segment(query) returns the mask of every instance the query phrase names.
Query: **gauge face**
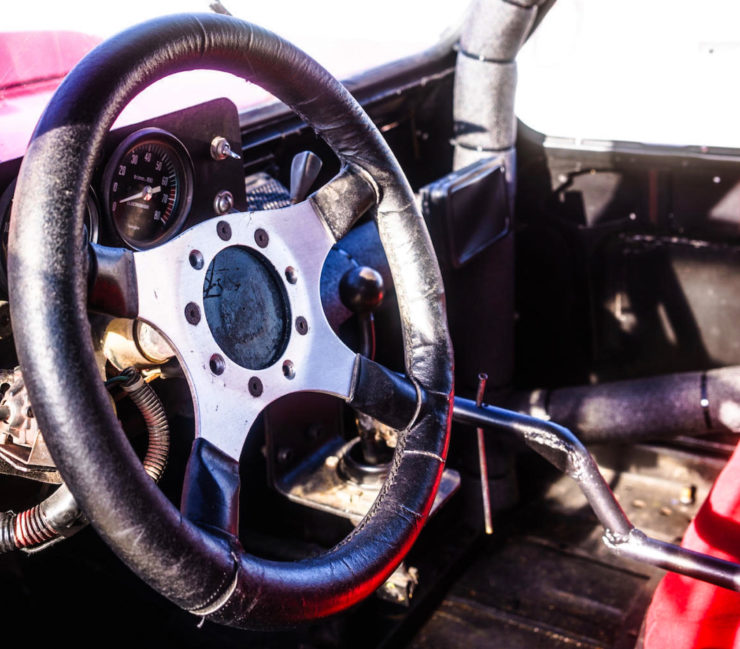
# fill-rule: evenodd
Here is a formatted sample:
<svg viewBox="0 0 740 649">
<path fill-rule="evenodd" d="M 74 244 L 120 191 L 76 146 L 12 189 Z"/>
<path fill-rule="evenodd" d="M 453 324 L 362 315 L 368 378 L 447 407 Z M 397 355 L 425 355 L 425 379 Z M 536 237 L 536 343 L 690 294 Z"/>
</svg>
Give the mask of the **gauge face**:
<svg viewBox="0 0 740 649">
<path fill-rule="evenodd" d="M 115 229 L 124 242 L 136 249 L 145 249 L 166 241 L 177 233 L 188 213 L 192 197 L 192 164 L 185 148 L 173 135 L 158 129 L 144 129 L 129 136 L 117 148 L 107 166 L 104 176 L 107 212 Z"/>
</svg>

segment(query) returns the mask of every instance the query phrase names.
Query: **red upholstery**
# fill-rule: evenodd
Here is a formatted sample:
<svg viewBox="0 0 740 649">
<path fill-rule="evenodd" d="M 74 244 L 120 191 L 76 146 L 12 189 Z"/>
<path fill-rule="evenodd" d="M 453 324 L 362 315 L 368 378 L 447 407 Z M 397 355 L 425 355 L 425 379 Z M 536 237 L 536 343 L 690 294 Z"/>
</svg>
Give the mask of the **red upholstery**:
<svg viewBox="0 0 740 649">
<path fill-rule="evenodd" d="M 720 649 L 732 647 L 740 649 L 740 594 L 686 577 L 670 573 L 663 578 L 655 594 L 647 615 L 645 649 L 686 649 L 691 648 Z M 740 445 L 718 478 L 712 490 L 685 534 L 682 544 L 686 548 L 707 553 L 724 559 L 740 561 Z"/>
</svg>

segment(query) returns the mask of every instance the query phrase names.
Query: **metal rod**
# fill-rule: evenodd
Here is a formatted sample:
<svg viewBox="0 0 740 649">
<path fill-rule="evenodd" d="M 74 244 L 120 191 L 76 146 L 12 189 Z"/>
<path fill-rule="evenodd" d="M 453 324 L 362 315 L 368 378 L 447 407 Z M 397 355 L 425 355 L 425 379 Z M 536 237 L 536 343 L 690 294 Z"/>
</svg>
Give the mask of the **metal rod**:
<svg viewBox="0 0 740 649">
<path fill-rule="evenodd" d="M 648 537 L 638 529 L 634 529 L 627 539 L 604 539 L 606 545 L 618 555 L 685 575 L 735 591 L 740 591 L 740 565 Z"/>
<path fill-rule="evenodd" d="M 484 429 L 479 426 L 476 429 L 479 460 L 479 465 L 485 532 L 487 535 L 491 535 L 493 532 L 489 486 L 484 433 Z M 481 407 L 488 377 L 485 373 L 478 374 L 478 385 L 476 397 L 476 407 Z"/>
<path fill-rule="evenodd" d="M 459 422 L 513 433 L 544 458 L 577 481 L 593 510 L 606 529 L 621 535 L 627 535 L 633 528 L 614 496 L 592 457 L 578 439 L 568 430 L 552 422 L 540 420 L 526 415 L 486 405 L 477 407 L 474 401 L 456 397 L 454 403 L 453 418 Z"/>
<path fill-rule="evenodd" d="M 651 538 L 631 524 L 599 470 L 592 456 L 570 430 L 549 421 L 487 405 L 477 405 L 474 401 L 455 397 L 452 418 L 459 423 L 513 433 L 544 458 L 574 479 L 578 484 L 605 530 L 603 539 L 607 547 L 619 555 L 740 592 L 740 564 L 719 559 Z"/>
</svg>

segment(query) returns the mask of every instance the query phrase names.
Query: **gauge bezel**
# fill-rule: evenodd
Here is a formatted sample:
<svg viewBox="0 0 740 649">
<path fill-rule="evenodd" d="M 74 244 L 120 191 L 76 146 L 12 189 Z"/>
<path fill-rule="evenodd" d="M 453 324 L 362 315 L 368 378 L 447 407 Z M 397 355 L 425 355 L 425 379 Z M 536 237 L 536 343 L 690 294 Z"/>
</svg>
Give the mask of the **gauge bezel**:
<svg viewBox="0 0 740 649">
<path fill-rule="evenodd" d="M 105 212 L 108 223 L 119 238 L 130 248 L 136 250 L 144 250 L 152 248 L 169 240 L 179 233 L 190 212 L 193 198 L 194 174 L 194 168 L 191 157 L 186 147 L 175 135 L 163 129 L 153 127 L 149 127 L 132 132 L 120 142 L 107 162 L 102 179 Z M 181 199 L 177 211 L 172 218 L 172 224 L 159 236 L 147 241 L 137 240 L 123 233 L 117 224 L 111 210 L 111 191 L 114 173 L 119 164 L 130 150 L 149 141 L 171 148 L 183 171 Z"/>
<path fill-rule="evenodd" d="M 9 223 L 17 180 L 15 176 L 0 195 L 0 296 L 7 296 L 7 250 L 4 239 L 5 235 L 5 230 Z M 85 223 L 87 234 L 87 242 L 97 243 L 100 229 L 100 210 L 97 195 L 92 185 L 89 185 L 86 203 Z M 89 221 L 90 227 L 86 227 Z"/>
<path fill-rule="evenodd" d="M 96 193 L 93 187 L 89 186 L 88 191 L 88 195 L 86 203 L 86 218 L 85 223 L 87 231 L 87 238 L 88 242 L 97 243 L 99 238 L 100 226 L 100 214 L 99 201 Z M 88 220 L 88 216 L 90 228 L 87 228 Z"/>
</svg>

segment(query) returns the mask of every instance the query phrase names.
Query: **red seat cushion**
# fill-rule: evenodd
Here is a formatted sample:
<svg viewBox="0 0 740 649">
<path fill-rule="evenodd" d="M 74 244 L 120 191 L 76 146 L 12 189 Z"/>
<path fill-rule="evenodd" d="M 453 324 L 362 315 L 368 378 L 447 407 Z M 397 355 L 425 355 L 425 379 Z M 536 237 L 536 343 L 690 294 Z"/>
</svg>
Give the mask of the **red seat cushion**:
<svg viewBox="0 0 740 649">
<path fill-rule="evenodd" d="M 645 649 L 684 649 L 693 648 L 717 649 L 733 647 L 740 649 L 740 593 L 735 592 L 672 573 L 668 573 L 658 586 L 647 614 L 645 642 Z M 740 561 L 740 445 L 717 479 L 708 497 L 687 530 L 682 543 L 683 547 L 733 561 Z"/>
</svg>

